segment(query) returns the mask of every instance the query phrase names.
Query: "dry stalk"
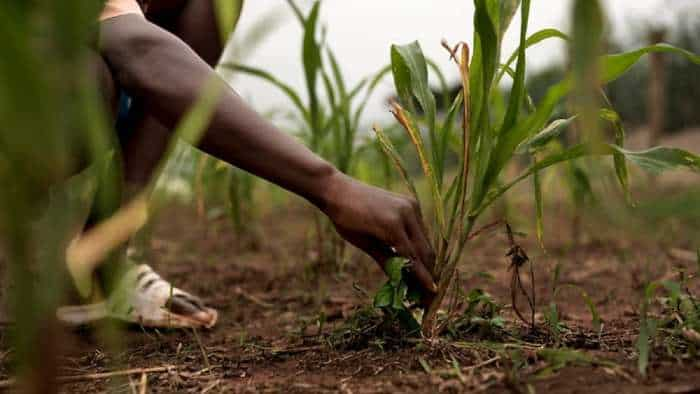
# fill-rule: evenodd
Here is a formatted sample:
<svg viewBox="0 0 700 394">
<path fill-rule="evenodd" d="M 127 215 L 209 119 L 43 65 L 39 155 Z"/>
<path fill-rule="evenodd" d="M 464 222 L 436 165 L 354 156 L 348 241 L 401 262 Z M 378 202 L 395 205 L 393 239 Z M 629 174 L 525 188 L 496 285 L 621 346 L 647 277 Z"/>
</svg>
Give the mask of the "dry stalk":
<svg viewBox="0 0 700 394">
<path fill-rule="evenodd" d="M 515 313 L 525 324 L 530 326 L 533 331 L 535 330 L 535 314 L 536 306 L 534 273 L 532 263 L 523 248 L 515 242 L 511 227 L 506 221 L 506 229 L 510 247 L 506 256 L 510 258 L 510 264 L 508 270 L 512 272 L 510 285 L 512 306 Z M 523 285 L 520 276 L 520 267 L 529 262 L 530 264 L 531 294 L 528 294 Z M 529 322 L 524 318 L 517 305 L 518 296 L 518 292 L 522 293 L 527 301 L 531 311 L 531 320 Z"/>
<path fill-rule="evenodd" d="M 174 365 L 166 365 L 161 367 L 141 368 L 136 368 L 109 372 L 85 374 L 72 376 L 60 376 L 56 378 L 56 381 L 60 383 L 68 383 L 85 381 L 106 379 L 116 377 L 152 373 L 166 373 L 176 368 Z M 16 386 L 17 382 L 15 379 L 7 379 L 9 380 L 0 381 L 0 389 L 8 389 Z"/>
</svg>

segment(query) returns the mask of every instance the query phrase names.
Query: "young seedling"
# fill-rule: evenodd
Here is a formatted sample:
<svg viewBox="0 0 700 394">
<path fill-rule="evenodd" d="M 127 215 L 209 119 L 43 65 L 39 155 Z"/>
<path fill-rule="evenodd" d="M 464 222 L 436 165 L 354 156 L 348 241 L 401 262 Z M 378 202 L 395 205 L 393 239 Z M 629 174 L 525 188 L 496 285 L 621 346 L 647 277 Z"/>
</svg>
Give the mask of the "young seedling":
<svg viewBox="0 0 700 394">
<path fill-rule="evenodd" d="M 603 30 L 602 13 L 597 0 L 577 0 L 574 4 L 574 38 L 550 28 L 527 37 L 530 1 L 494 0 L 475 0 L 473 52 L 465 42 L 454 46 L 443 43 L 459 68 L 462 88 L 454 99 L 443 121 L 437 119 L 435 98 L 429 87 L 427 62 L 418 43 L 391 46 L 392 72 L 399 102 L 391 104 L 391 110 L 399 124 L 403 127 L 416 151 L 424 175 L 430 187 L 430 199 L 422 204 L 432 215 L 433 232 L 432 241 L 436 254 L 434 274 L 438 284 L 438 294 L 424 313 L 421 332 L 427 337 L 439 335 L 437 316 L 444 299 L 452 285 L 457 265 L 482 214 L 502 195 L 520 182 L 553 165 L 582 158 L 612 156 L 617 177 L 625 192 L 629 184 L 626 162 L 630 161 L 647 170 L 656 172 L 681 166 L 700 172 L 700 157 L 683 150 L 659 147 L 639 152 L 624 149 L 624 137 L 612 108 L 599 111 L 600 87 L 623 74 L 646 53 L 657 51 L 678 53 L 700 65 L 700 57 L 664 43 L 617 55 L 597 56 L 602 32 L 582 33 L 584 25 Z M 544 100 L 538 106 L 530 105 L 525 87 L 526 49 L 550 37 L 571 41 L 573 70 L 565 79 L 550 88 Z M 567 120 L 551 120 L 556 104 L 573 92 L 578 99 L 574 101 L 575 119 L 583 131 L 578 143 L 555 150 L 548 149 L 549 142 L 566 131 Z M 520 45 L 505 64 L 500 64 L 501 41 L 519 6 L 521 13 Z M 379 142 L 398 170 L 409 191 L 419 198 L 410 175 L 400 155 L 379 127 L 375 127 Z M 538 148 L 531 165 L 513 180 L 500 182 L 503 170 L 521 152 L 527 154 Z M 500 115 L 492 109 L 498 86 L 505 75 L 512 77 L 513 83 L 506 110 Z M 447 180 L 445 166 L 450 149 L 458 155 L 459 164 L 455 176 Z M 614 143 L 608 143 L 597 127 L 601 119 L 613 123 Z M 542 188 L 536 188 L 537 220 L 542 221 Z M 519 263 L 525 257 L 515 250 L 511 253 Z M 462 127 L 458 132 L 454 124 L 462 113 Z"/>
</svg>

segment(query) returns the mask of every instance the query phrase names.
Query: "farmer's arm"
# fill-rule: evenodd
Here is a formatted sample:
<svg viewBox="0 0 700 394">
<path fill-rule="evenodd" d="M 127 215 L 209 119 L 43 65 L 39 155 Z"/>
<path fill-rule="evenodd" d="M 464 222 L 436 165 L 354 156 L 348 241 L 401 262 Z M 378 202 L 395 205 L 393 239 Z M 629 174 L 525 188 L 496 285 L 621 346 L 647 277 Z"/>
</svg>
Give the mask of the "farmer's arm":
<svg viewBox="0 0 700 394">
<path fill-rule="evenodd" d="M 226 87 L 215 108 L 212 120 L 199 146 L 208 153 L 277 184 L 309 200 L 330 217 L 341 235 L 381 263 L 391 255 L 390 246 L 395 247 L 398 252 L 414 261 L 416 277 L 425 289 L 433 289 L 434 285 L 427 267 L 432 268 L 434 256 L 426 235 L 416 202 L 406 198 L 353 180 L 313 153 L 292 137 L 278 130 L 252 110 L 232 89 Z M 195 103 L 207 81 L 215 79 L 223 83 L 212 69 L 185 44 L 176 37 L 136 15 L 125 15 L 101 22 L 100 51 L 111 67 L 119 83 L 134 96 L 145 102 L 164 125 L 172 128 L 187 110 Z"/>
</svg>

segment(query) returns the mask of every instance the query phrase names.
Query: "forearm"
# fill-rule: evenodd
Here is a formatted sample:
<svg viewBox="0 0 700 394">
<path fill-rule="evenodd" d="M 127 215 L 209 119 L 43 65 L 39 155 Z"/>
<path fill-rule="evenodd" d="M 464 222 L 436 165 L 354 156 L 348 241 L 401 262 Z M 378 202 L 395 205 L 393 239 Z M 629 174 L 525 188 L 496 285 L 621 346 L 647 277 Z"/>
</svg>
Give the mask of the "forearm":
<svg viewBox="0 0 700 394">
<path fill-rule="evenodd" d="M 205 84 L 214 79 L 224 84 L 214 71 L 185 44 L 176 37 L 138 16 L 124 16 L 110 19 L 101 23 L 100 51 L 112 68 L 120 85 L 147 105 L 160 122 L 172 129 L 198 99 Z M 213 114 L 212 119 L 200 145 L 203 150 L 221 159 L 279 185 L 322 207 L 325 202 L 327 183 L 337 174 L 335 168 L 314 154 L 294 138 L 280 131 L 256 113 L 229 87 L 225 85 Z"/>
</svg>

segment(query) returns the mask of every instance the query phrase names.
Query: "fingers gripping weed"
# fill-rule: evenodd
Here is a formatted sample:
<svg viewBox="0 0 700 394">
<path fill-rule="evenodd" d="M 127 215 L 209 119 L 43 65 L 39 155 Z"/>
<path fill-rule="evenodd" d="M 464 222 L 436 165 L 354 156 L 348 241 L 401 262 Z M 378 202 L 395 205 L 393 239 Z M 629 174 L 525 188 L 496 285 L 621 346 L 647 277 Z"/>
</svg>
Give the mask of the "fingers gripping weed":
<svg viewBox="0 0 700 394">
<path fill-rule="evenodd" d="M 420 294 L 415 286 L 409 286 L 405 278 L 410 270 L 408 259 L 397 257 L 389 260 L 384 267 L 389 279 L 385 284 L 376 294 L 374 298 L 374 306 L 382 310 L 387 318 L 391 320 L 398 320 L 404 328 L 408 330 L 407 335 L 414 335 L 420 332 L 420 326 L 410 311 L 410 304 L 414 304 L 420 301 Z"/>
</svg>

